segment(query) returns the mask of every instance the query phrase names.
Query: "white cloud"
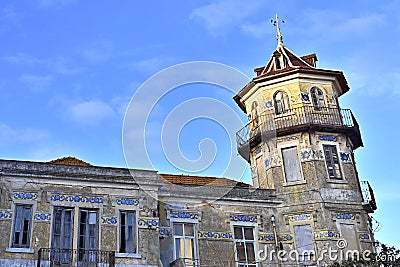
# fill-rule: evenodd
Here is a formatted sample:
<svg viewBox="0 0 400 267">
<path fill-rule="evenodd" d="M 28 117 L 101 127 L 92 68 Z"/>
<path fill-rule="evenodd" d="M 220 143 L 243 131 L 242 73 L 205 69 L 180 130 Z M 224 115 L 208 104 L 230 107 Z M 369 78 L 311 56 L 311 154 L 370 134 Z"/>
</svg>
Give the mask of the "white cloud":
<svg viewBox="0 0 400 267">
<path fill-rule="evenodd" d="M 41 62 L 42 61 L 37 58 L 27 54 L 21 53 L 17 53 L 16 55 L 8 56 L 4 56 L 3 59 L 7 62 L 15 64 L 31 65 L 35 65 L 41 63 Z"/>
<path fill-rule="evenodd" d="M 214 35 L 224 35 L 228 31 L 235 27 L 235 26 L 240 25 L 249 17 L 259 9 L 262 4 L 263 3 L 260 1 L 223 0 L 218 2 L 213 3 L 194 9 L 191 14 L 190 18 L 204 23 L 207 29 Z"/>
<path fill-rule="evenodd" d="M 241 30 L 245 33 L 246 33 L 254 37 L 258 38 L 266 36 L 275 32 L 275 28 L 270 25 L 266 20 L 265 22 L 255 23 L 246 23 L 241 26 Z"/>
<path fill-rule="evenodd" d="M 94 125 L 106 119 L 114 117 L 116 113 L 112 107 L 108 104 L 102 101 L 98 100 L 92 100 L 88 101 L 85 101 L 77 103 L 73 105 L 69 108 L 69 112 L 72 118 L 73 119 L 78 122 L 87 125 Z"/>
<path fill-rule="evenodd" d="M 13 128 L 6 124 L 0 122 L 0 146 L 4 146 L 17 143 L 34 143 L 42 141 L 49 139 L 50 135 L 46 131 L 38 129 L 28 127 L 20 129 Z"/>
<path fill-rule="evenodd" d="M 53 80 L 53 77 L 49 75 L 39 75 L 25 74 L 20 78 L 22 82 L 23 82 L 32 90 L 36 92 L 39 92 L 44 90 L 47 89 Z"/>
<path fill-rule="evenodd" d="M 79 73 L 83 71 L 84 69 L 83 67 L 79 67 L 73 66 L 73 63 L 69 60 L 63 57 L 56 57 L 58 58 L 53 58 L 48 60 L 48 65 L 50 69 L 57 73 L 65 75 L 71 75 Z"/>
</svg>

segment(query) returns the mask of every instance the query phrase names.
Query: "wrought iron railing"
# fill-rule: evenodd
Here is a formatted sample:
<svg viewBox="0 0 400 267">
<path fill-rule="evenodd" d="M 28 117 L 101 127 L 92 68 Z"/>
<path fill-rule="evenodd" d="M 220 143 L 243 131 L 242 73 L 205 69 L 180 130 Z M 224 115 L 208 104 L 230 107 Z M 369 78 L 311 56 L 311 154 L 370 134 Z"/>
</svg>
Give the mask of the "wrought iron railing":
<svg viewBox="0 0 400 267">
<path fill-rule="evenodd" d="M 238 149 L 252 141 L 252 139 L 257 137 L 261 134 L 273 135 L 278 133 L 283 130 L 289 130 L 298 127 L 306 126 L 331 127 L 340 129 L 347 128 L 353 128 L 359 131 L 358 125 L 350 109 L 326 108 L 316 108 L 312 106 L 304 106 L 296 108 L 289 109 L 280 114 L 277 114 L 273 111 L 266 111 L 257 117 L 252 119 L 247 125 L 237 132 L 236 136 Z"/>
<path fill-rule="evenodd" d="M 115 252 L 113 251 L 92 250 L 72 249 L 39 248 L 38 255 L 37 267 L 103 267 L 115 267 Z"/>
<path fill-rule="evenodd" d="M 377 209 L 377 206 L 373 190 L 368 181 L 361 181 L 361 187 L 363 199 L 363 202 L 369 205 L 373 211 Z"/>
</svg>

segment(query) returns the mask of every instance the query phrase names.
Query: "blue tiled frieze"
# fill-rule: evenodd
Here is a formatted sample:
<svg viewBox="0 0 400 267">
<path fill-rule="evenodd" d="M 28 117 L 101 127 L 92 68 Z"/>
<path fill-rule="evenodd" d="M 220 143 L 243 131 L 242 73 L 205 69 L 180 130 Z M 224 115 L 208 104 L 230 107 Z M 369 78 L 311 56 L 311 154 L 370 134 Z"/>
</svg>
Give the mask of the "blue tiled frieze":
<svg viewBox="0 0 400 267">
<path fill-rule="evenodd" d="M 13 195 L 13 199 L 18 200 L 37 200 L 38 198 L 38 193 L 28 192 L 13 192 L 12 197 Z"/>
<path fill-rule="evenodd" d="M 12 219 L 13 215 L 12 211 L 8 210 L 0 210 L 0 220 L 7 220 Z"/>
<path fill-rule="evenodd" d="M 327 141 L 336 142 L 337 140 L 336 136 L 330 135 L 320 135 L 319 134 L 318 139 L 322 141 Z"/>
<path fill-rule="evenodd" d="M 337 220 L 355 220 L 356 218 L 356 216 L 352 213 L 337 213 L 334 215 Z"/>
<path fill-rule="evenodd" d="M 158 228 L 159 226 L 159 219 L 157 218 L 151 218 L 141 217 L 143 218 L 139 218 L 138 223 L 139 228 Z"/>
<path fill-rule="evenodd" d="M 199 213 L 197 212 L 179 211 L 172 211 L 169 213 L 169 217 L 172 218 L 186 219 L 197 220 L 199 219 Z"/>
<path fill-rule="evenodd" d="M 101 224 L 104 225 L 117 225 L 118 221 L 118 218 L 116 216 L 110 215 L 111 216 L 103 215 L 105 216 L 101 216 Z"/>
<path fill-rule="evenodd" d="M 34 217 L 34 221 L 39 222 L 50 222 L 51 220 L 51 213 L 43 212 L 35 212 Z"/>
<path fill-rule="evenodd" d="M 255 223 L 257 222 L 257 218 L 256 216 L 248 215 L 230 215 L 230 220 L 236 222 L 248 222 Z"/>
<path fill-rule="evenodd" d="M 128 206 L 137 206 L 139 205 L 139 201 L 138 199 L 126 198 L 118 198 L 116 199 L 116 203 L 117 205 Z"/>
<path fill-rule="evenodd" d="M 371 234 L 367 232 L 359 232 L 358 235 L 358 239 L 361 241 L 372 241 Z"/>
<path fill-rule="evenodd" d="M 158 231 L 160 235 L 165 236 L 169 236 L 173 233 L 172 232 L 171 228 L 165 227 L 160 227 Z"/>
<path fill-rule="evenodd" d="M 340 238 L 340 233 L 338 231 L 332 230 L 316 230 L 314 233 L 314 238 L 317 240 L 327 240 Z"/>
<path fill-rule="evenodd" d="M 233 236 L 232 232 L 225 232 L 207 231 L 198 231 L 198 238 L 201 239 L 217 240 L 224 241 L 229 241 L 233 240 Z"/>
<path fill-rule="evenodd" d="M 83 203 L 102 204 L 103 202 L 103 198 L 101 197 L 94 197 L 82 195 L 76 195 L 56 194 L 52 194 L 50 199 L 51 201 L 60 202 L 79 203 Z"/>
<path fill-rule="evenodd" d="M 289 215 L 288 218 L 289 222 L 293 222 L 306 221 L 311 221 L 313 218 L 312 214 L 298 214 L 296 215 Z"/>
<path fill-rule="evenodd" d="M 262 233 L 258 235 L 260 236 L 259 237 L 258 239 L 260 243 L 264 243 L 273 242 L 275 241 L 274 234 L 270 233 Z"/>
</svg>

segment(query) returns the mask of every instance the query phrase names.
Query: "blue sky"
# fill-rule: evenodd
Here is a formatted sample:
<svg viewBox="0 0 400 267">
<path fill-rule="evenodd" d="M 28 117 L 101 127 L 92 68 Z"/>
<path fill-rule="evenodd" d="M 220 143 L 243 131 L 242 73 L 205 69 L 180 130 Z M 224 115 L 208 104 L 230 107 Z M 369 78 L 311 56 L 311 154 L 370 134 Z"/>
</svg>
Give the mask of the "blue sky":
<svg viewBox="0 0 400 267">
<path fill-rule="evenodd" d="M 251 77 L 253 68 L 264 65 L 276 46 L 275 30 L 269 22 L 277 11 L 286 22 L 281 26 L 286 46 L 299 55 L 318 53 L 318 67 L 343 70 L 352 90 L 341 99 L 341 106 L 352 110 L 361 126 L 365 147 L 356 151 L 357 165 L 361 180 L 369 180 L 374 188 L 379 208 L 374 216 L 381 224 L 381 230 L 376 234 L 379 240 L 394 245 L 398 245 L 399 233 L 397 226 L 400 216 L 395 209 L 400 200 L 398 175 L 399 145 L 397 138 L 400 127 L 397 113 L 400 99 L 400 72 L 398 67 L 400 42 L 400 3 L 396 1 L 260 1 L 122 1 L 31 0 L 27 1 L 0 1 L 0 158 L 45 161 L 68 155 L 75 156 L 96 165 L 125 166 L 121 140 L 123 117 L 130 99 L 139 86 L 155 73 L 169 66 L 188 61 L 215 61 L 231 66 Z M 206 97 L 220 100 L 240 114 L 229 91 L 210 85 L 190 85 L 177 88 L 160 100 L 150 121 L 148 140 L 151 145 L 149 152 L 155 160 L 154 166 L 161 171 L 178 173 L 160 153 L 158 130 L 163 119 L 179 103 L 195 97 Z M 199 157 L 198 143 L 205 137 L 213 139 L 218 150 L 212 165 L 201 174 L 220 176 L 223 164 L 227 164 L 226 154 L 233 148 L 226 145 L 228 138 L 223 126 L 199 120 L 190 122 L 182 131 L 180 142 L 183 153 L 191 160 Z"/>
</svg>

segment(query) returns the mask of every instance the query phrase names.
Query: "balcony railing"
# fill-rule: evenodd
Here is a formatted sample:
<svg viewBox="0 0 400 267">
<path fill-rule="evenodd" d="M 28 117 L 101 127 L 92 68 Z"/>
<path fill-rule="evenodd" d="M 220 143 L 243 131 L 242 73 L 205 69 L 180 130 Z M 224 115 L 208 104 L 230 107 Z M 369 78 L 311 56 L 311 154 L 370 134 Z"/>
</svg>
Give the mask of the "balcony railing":
<svg viewBox="0 0 400 267">
<path fill-rule="evenodd" d="M 375 199 L 373 190 L 368 181 L 361 181 L 361 187 L 363 199 L 363 204 L 367 209 L 370 212 L 372 212 L 376 210 L 377 208 L 376 200 Z"/>
<path fill-rule="evenodd" d="M 261 141 L 260 137 L 266 137 L 266 138 L 279 136 L 285 134 L 289 134 L 292 132 L 304 130 L 311 128 L 315 130 L 338 132 L 338 131 L 351 130 L 349 135 L 355 147 L 363 146 L 358 125 L 350 109 L 326 108 L 316 108 L 312 106 L 305 106 L 301 107 L 290 109 L 281 114 L 277 114 L 273 111 L 267 111 L 255 118 L 244 127 L 238 131 L 236 135 L 238 150 L 241 155 L 244 156 L 241 150 L 247 148 L 247 154 L 252 147 L 253 147 Z"/>
<path fill-rule="evenodd" d="M 113 251 L 92 250 L 72 249 L 64 249 L 44 248 L 40 248 L 38 252 L 38 256 L 37 267 L 115 267 L 115 252 Z"/>
</svg>

